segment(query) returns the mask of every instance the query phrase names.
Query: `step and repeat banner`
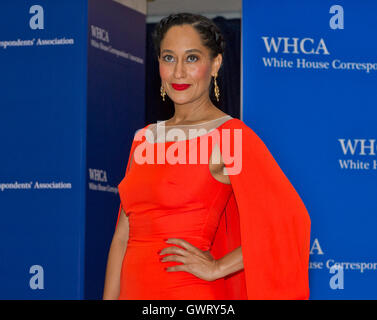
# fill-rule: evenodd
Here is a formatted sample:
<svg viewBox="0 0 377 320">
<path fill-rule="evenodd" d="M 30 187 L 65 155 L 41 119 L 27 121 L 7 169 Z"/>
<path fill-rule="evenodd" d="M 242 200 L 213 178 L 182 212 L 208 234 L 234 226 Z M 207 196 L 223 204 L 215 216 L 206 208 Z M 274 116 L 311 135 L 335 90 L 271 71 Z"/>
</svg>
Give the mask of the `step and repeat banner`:
<svg viewBox="0 0 377 320">
<path fill-rule="evenodd" d="M 243 1 L 242 34 L 243 38 L 243 121 L 261 137 L 303 200 L 310 214 L 312 223 L 310 257 L 310 279 L 311 299 L 377 299 L 377 153 L 377 43 L 375 39 L 377 32 L 377 1 L 298 1 L 259 0 L 255 1 Z"/>
<path fill-rule="evenodd" d="M 145 12 L 129 7 L 122 1 L 94 0 L 32 0 L 3 0 L 0 4 L 1 17 L 0 22 L 0 131 L 1 135 L 0 162 L 0 299 L 98 299 L 102 296 L 106 259 L 117 217 L 119 205 L 118 184 L 124 176 L 129 151 L 135 130 L 144 125 L 144 108 Z"/>
<path fill-rule="evenodd" d="M 0 4 L 0 131 L 1 135 L 0 182 L 0 299 L 101 299 L 107 256 L 118 213 L 119 201 L 117 186 L 123 177 L 133 136 L 136 130 L 144 126 L 145 64 L 145 11 L 127 5 L 127 1 L 91 0 L 16 0 L 3 0 Z M 377 29 L 377 2 L 371 0 L 360 3 L 353 1 L 253 1 L 243 1 L 243 101 L 242 120 L 261 137 L 302 198 L 311 216 L 310 275 L 311 299 L 377 299 L 377 150 L 375 121 L 377 114 L 377 44 L 374 40 Z"/>
<path fill-rule="evenodd" d="M 90 0 L 89 5 L 88 75 L 87 139 L 87 173 L 86 221 L 85 256 L 85 299 L 93 299 L 102 298 L 104 279 L 108 254 L 117 219 L 120 201 L 117 187 L 125 173 L 129 153 L 134 134 L 137 129 L 144 127 L 145 117 L 145 49 L 146 17 L 144 13 L 131 9 L 113 1 L 103 0 Z"/>
</svg>

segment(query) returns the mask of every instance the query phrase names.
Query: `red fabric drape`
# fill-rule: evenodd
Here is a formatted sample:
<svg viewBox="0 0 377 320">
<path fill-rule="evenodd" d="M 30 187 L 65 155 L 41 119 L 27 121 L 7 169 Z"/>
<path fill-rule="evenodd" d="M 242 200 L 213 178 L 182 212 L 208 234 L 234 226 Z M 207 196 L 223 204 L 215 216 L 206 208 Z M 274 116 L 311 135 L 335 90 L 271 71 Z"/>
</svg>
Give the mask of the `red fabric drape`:
<svg viewBox="0 0 377 320">
<path fill-rule="evenodd" d="M 252 129 L 238 119 L 232 119 L 221 126 L 222 132 L 219 139 L 224 140 L 224 129 L 228 129 L 230 134 L 230 150 L 232 154 L 241 146 L 242 154 L 242 170 L 237 174 L 229 175 L 233 190 L 222 215 L 212 246 L 211 251 L 215 258 L 219 258 L 238 247 L 242 248 L 244 269 L 227 277 L 215 281 L 214 285 L 226 285 L 227 299 L 309 299 L 309 283 L 308 276 L 310 241 L 310 217 L 300 197 L 263 142 Z M 143 141 L 133 140 L 127 166 L 126 175 L 129 169 L 130 157 L 137 145 Z M 234 138 L 238 129 L 242 137 L 241 141 Z M 228 170 L 234 166 L 223 159 Z M 223 144 L 220 140 L 219 146 L 224 159 Z M 143 135 L 144 130 L 140 130 L 139 134 Z M 118 214 L 118 222 L 121 209 L 121 205 Z"/>
<path fill-rule="evenodd" d="M 240 120 L 235 119 L 225 124 L 221 129 L 229 129 L 230 135 L 231 151 L 235 156 L 236 143 L 242 143 L 242 169 L 239 174 L 229 175 L 233 191 L 221 219 L 212 248 L 212 253 L 219 258 L 240 245 L 242 249 L 244 268 L 241 272 L 229 276 L 224 280 L 227 287 L 228 299 L 309 299 L 309 283 L 308 276 L 310 241 L 310 218 L 305 206 L 296 191 L 279 166 L 263 142 L 251 128 L 247 126 Z M 242 142 L 234 138 L 236 129 L 240 129 Z M 220 149 L 224 158 L 223 149 L 222 143 Z M 232 164 L 226 164 L 227 169 L 232 167 Z"/>
</svg>

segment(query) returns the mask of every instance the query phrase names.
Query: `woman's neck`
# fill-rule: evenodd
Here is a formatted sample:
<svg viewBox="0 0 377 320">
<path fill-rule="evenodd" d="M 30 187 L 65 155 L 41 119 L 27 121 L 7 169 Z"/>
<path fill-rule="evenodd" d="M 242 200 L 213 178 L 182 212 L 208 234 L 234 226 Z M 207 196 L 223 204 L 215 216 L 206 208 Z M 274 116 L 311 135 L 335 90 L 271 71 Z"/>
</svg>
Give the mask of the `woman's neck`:
<svg viewBox="0 0 377 320">
<path fill-rule="evenodd" d="M 211 120 L 226 115 L 225 113 L 224 113 L 215 106 L 213 104 L 209 99 L 202 101 L 197 101 L 186 104 L 175 104 L 175 111 L 174 116 L 166 121 L 166 125 L 173 125 L 194 124 L 200 122 Z"/>
</svg>

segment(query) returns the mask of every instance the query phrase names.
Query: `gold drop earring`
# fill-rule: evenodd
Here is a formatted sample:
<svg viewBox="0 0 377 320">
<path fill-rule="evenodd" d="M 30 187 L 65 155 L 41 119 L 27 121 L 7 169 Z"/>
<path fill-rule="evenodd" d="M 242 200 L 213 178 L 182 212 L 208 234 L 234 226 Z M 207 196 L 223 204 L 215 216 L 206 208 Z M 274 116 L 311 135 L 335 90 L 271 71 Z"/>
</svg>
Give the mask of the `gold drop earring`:
<svg viewBox="0 0 377 320">
<path fill-rule="evenodd" d="M 217 79 L 217 72 L 214 77 L 214 92 L 216 97 L 217 103 L 219 100 L 220 93 L 219 88 L 217 84 L 216 77 Z"/>
<path fill-rule="evenodd" d="M 166 92 L 162 85 L 161 86 L 160 91 L 163 101 L 165 101 L 165 98 Z"/>
</svg>

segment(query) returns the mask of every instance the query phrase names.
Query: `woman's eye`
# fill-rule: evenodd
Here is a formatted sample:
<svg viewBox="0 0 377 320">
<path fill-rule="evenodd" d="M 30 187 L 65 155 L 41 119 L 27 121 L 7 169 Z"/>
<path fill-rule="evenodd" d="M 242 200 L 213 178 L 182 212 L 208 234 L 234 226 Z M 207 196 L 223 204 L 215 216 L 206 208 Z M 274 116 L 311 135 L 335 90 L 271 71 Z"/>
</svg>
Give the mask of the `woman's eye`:
<svg viewBox="0 0 377 320">
<path fill-rule="evenodd" d="M 199 59 L 195 56 L 193 55 L 189 55 L 191 56 L 188 56 L 187 60 L 190 62 L 194 62 L 198 60 Z"/>
<path fill-rule="evenodd" d="M 163 57 L 164 61 L 170 62 L 174 60 L 171 58 L 174 58 L 170 55 L 166 55 Z"/>
</svg>

